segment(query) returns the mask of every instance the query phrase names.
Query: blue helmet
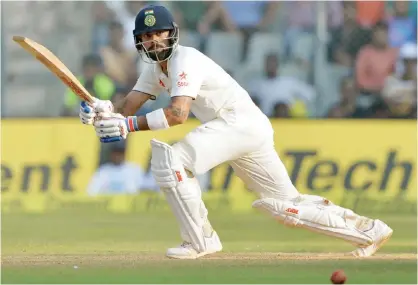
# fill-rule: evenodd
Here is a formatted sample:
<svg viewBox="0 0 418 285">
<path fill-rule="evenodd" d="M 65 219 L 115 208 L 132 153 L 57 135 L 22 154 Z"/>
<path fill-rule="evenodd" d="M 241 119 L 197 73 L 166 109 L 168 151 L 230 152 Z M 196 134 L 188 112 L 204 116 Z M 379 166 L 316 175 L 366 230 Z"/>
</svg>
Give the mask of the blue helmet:
<svg viewBox="0 0 418 285">
<path fill-rule="evenodd" d="M 142 58 L 146 61 L 147 58 L 155 62 L 161 62 L 169 59 L 173 53 L 178 44 L 179 38 L 179 30 L 170 11 L 163 6 L 155 5 L 149 5 L 142 9 L 137 15 L 135 21 L 135 29 L 133 30 L 133 34 L 136 47 L 141 56 L 145 55 L 147 56 Z M 148 51 L 144 46 L 144 41 L 142 41 L 141 36 L 148 33 L 157 32 L 160 31 L 170 31 L 168 38 L 168 45 L 163 48 L 159 48 L 155 50 Z"/>
</svg>

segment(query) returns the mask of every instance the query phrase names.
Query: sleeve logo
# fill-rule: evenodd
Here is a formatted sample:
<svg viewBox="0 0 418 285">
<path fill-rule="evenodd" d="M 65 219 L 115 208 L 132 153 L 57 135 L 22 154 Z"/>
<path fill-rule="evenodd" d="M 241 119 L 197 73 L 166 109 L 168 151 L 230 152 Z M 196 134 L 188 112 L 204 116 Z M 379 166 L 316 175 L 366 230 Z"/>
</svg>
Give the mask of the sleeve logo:
<svg viewBox="0 0 418 285">
<path fill-rule="evenodd" d="M 184 71 L 180 74 L 179 75 L 179 81 L 177 82 L 177 86 L 180 87 L 185 87 L 189 85 L 189 83 L 187 81 L 187 75 Z"/>
</svg>

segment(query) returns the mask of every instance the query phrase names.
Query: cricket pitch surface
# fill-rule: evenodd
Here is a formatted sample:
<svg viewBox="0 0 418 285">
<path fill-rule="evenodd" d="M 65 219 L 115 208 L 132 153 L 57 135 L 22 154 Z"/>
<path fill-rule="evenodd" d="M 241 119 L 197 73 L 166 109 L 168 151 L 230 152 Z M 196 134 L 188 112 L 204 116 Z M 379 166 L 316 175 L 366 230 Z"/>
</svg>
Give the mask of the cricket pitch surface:
<svg viewBox="0 0 418 285">
<path fill-rule="evenodd" d="M 393 236 L 376 255 L 366 258 L 357 258 L 348 254 L 355 248 L 341 241 L 299 229 L 289 229 L 262 215 L 227 215 L 213 213 L 210 218 L 223 243 L 224 251 L 195 260 L 179 260 L 165 258 L 166 248 L 180 243 L 176 222 L 171 215 L 141 214 L 125 214 L 121 215 L 105 213 L 73 211 L 71 213 L 59 212 L 38 215 L 18 214 L 2 215 L 2 283 L 9 284 L 202 284 L 329 284 L 332 272 L 339 269 L 345 270 L 348 284 L 417 284 L 417 220 L 415 216 L 399 217 L 389 216 L 380 218 L 389 224 L 394 230 Z"/>
</svg>

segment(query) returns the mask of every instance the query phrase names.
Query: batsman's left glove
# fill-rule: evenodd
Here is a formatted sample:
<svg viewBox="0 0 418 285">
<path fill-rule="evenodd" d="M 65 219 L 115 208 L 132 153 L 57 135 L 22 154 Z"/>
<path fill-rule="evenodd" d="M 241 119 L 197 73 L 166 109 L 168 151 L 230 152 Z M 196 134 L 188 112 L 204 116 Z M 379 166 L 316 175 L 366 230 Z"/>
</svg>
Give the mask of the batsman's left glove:
<svg viewBox="0 0 418 285">
<path fill-rule="evenodd" d="M 94 121 L 97 114 L 98 113 L 109 112 L 113 112 L 113 104 L 108 100 L 103 100 L 95 99 L 95 101 L 91 106 L 84 101 L 81 102 L 80 107 L 79 115 L 80 119 L 83 124 L 89 125 L 93 124 Z"/>
</svg>

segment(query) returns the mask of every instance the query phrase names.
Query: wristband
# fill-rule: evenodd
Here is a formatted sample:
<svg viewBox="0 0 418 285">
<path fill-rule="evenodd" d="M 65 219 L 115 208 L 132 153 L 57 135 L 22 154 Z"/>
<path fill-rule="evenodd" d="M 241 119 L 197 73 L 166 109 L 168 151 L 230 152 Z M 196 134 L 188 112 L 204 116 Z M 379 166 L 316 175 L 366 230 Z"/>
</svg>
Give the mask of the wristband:
<svg viewBox="0 0 418 285">
<path fill-rule="evenodd" d="M 170 127 L 167 120 L 164 112 L 162 108 L 156 110 L 146 114 L 147 123 L 150 130 L 155 130 L 166 129 Z"/>
<path fill-rule="evenodd" d="M 136 116 L 130 116 L 125 119 L 125 121 L 127 126 L 128 132 L 132 132 L 139 131 L 138 123 L 137 118 Z"/>
</svg>

